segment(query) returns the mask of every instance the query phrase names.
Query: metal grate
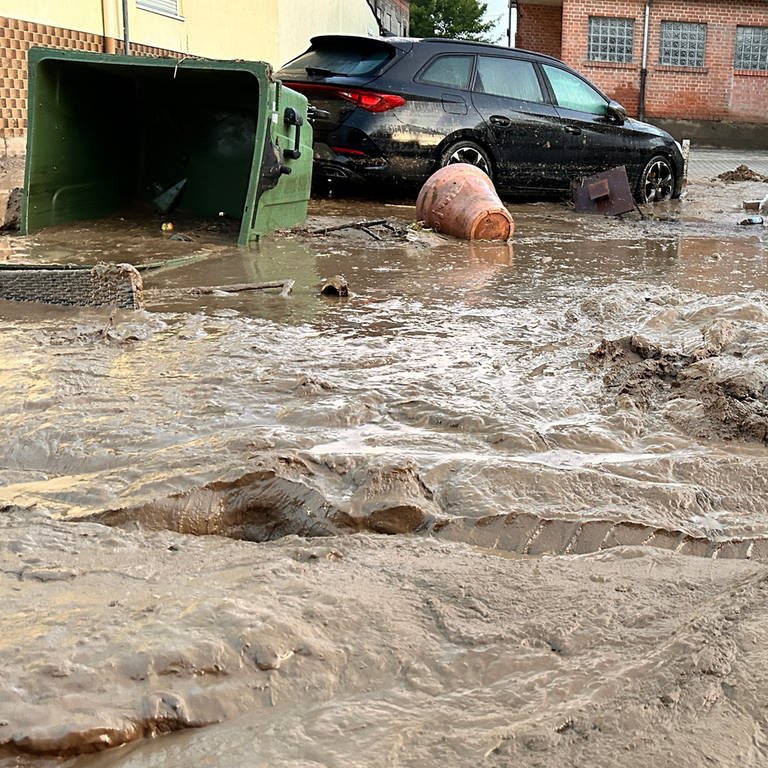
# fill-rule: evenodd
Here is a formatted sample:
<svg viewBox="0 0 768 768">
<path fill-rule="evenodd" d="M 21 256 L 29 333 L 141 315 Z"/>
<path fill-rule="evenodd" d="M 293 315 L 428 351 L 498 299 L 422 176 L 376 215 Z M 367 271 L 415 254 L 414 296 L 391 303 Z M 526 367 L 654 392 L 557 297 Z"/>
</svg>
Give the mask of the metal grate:
<svg viewBox="0 0 768 768">
<path fill-rule="evenodd" d="M 660 53 L 660 64 L 673 66 L 704 67 L 707 25 L 702 23 L 674 22 L 662 21 L 661 26 Z"/>
<path fill-rule="evenodd" d="M 588 59 L 592 61 L 623 62 L 631 62 L 633 55 L 634 19 L 624 18 L 598 17 L 589 17 L 588 44 Z"/>
<path fill-rule="evenodd" d="M 151 11 L 175 17 L 179 17 L 180 13 L 179 0 L 136 0 L 136 7 L 140 9 Z"/>
<path fill-rule="evenodd" d="M 734 65 L 735 69 L 768 71 L 768 27 L 759 27 L 737 26 Z"/>
<path fill-rule="evenodd" d="M 143 287 L 140 273 L 130 264 L 99 264 L 91 267 L 67 264 L 36 265 L 3 263 L 0 267 L 0 300 L 28 301 L 75 306 L 110 306 L 129 309 L 140 309 L 143 304 Z"/>
</svg>

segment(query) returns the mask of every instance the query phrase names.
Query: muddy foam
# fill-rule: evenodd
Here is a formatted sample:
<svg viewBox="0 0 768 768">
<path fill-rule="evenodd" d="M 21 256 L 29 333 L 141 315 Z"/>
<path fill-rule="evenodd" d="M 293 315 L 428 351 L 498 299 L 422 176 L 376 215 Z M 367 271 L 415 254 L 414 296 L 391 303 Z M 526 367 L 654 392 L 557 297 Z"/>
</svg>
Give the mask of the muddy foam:
<svg viewBox="0 0 768 768">
<path fill-rule="evenodd" d="M 617 220 L 575 215 L 565 204 L 515 206 L 516 241 L 502 247 L 405 236 L 411 208 L 315 200 L 318 227 L 340 217 L 397 221 L 390 240 L 385 230 L 278 233 L 247 253 L 226 243 L 226 232 L 202 232 L 181 242 L 112 222 L 12 242 L 13 258 L 140 258 L 164 264 L 145 273 L 145 311 L 116 313 L 9 305 L 0 307 L 3 459 L 0 463 L 0 577 L 2 581 L 0 765 L 120 766 L 254 765 L 617 765 L 761 765 L 764 698 L 766 487 L 765 405 L 768 286 L 763 233 L 737 228 L 741 195 L 757 182 L 689 188 L 687 200 Z M 194 287 L 294 280 L 291 293 L 195 292 Z M 343 276 L 348 295 L 324 295 L 322 287 Z"/>
</svg>

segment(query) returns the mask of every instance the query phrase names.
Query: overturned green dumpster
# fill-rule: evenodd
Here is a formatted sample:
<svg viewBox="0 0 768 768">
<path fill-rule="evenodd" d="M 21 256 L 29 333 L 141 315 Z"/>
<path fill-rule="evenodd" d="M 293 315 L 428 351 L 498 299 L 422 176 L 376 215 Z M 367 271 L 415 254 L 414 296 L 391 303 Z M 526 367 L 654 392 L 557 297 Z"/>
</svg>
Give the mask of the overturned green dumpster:
<svg viewBox="0 0 768 768">
<path fill-rule="evenodd" d="M 312 134 L 305 97 L 272 79 L 270 66 L 262 62 L 138 57 L 32 48 L 29 53 L 29 116 L 21 232 L 25 235 L 56 224 L 117 214 L 126 216 L 154 211 L 161 215 L 171 211 L 200 217 L 231 217 L 241 220 L 238 242 L 243 245 L 274 229 L 290 227 L 305 219 L 310 190 L 312 159 Z"/>
</svg>

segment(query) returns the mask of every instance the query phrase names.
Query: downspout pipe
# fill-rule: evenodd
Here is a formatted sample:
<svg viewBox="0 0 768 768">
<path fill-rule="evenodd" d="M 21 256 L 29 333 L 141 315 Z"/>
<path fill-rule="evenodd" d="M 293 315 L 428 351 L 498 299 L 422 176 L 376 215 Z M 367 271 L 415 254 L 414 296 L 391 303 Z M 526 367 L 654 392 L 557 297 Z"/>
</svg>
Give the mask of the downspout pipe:
<svg viewBox="0 0 768 768">
<path fill-rule="evenodd" d="M 124 39 L 124 51 L 125 55 L 130 55 L 130 46 L 129 23 L 129 19 L 128 0 L 122 0 L 123 31 Z"/>
<path fill-rule="evenodd" d="M 640 120 L 645 120 L 645 107 L 647 76 L 648 72 L 647 67 L 650 20 L 652 5 L 652 0 L 646 0 L 644 15 L 643 41 L 639 96 L 638 116 Z"/>
</svg>

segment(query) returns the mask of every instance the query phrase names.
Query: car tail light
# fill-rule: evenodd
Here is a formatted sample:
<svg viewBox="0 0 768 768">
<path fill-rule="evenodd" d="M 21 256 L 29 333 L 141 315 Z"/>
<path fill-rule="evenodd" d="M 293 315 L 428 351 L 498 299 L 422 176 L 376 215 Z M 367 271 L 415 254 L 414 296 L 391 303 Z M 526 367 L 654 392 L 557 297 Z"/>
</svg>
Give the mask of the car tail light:
<svg viewBox="0 0 768 768">
<path fill-rule="evenodd" d="M 387 111 L 405 104 L 405 99 L 401 96 L 394 94 L 390 94 L 354 89 L 338 91 L 339 96 L 352 102 L 368 111 L 376 113 Z"/>
<path fill-rule="evenodd" d="M 354 156 L 365 156 L 366 153 L 364 151 L 357 149 L 339 146 L 331 146 L 330 148 L 335 152 L 339 154 L 349 155 Z"/>
<path fill-rule="evenodd" d="M 385 93 L 353 88 L 346 88 L 322 84 L 304 83 L 285 81 L 284 85 L 298 91 L 311 98 L 342 98 L 370 112 L 379 113 L 404 105 L 406 101 L 401 95 Z"/>
</svg>

